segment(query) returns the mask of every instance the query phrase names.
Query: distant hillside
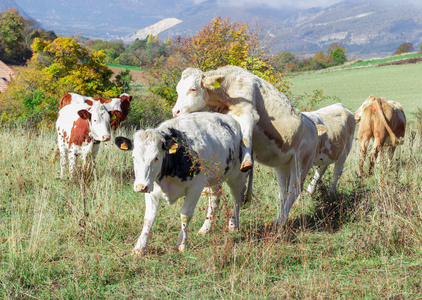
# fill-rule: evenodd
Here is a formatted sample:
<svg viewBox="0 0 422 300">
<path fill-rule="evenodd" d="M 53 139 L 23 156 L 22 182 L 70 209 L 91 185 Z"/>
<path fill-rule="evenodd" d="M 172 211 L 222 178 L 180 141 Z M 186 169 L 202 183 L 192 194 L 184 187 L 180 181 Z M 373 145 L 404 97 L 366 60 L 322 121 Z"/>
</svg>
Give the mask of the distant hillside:
<svg viewBox="0 0 422 300">
<path fill-rule="evenodd" d="M 32 18 L 13 0 L 0 0 L 0 13 L 10 8 L 14 8 L 18 10 L 22 16 L 23 16 L 28 19 L 28 18 Z"/>
<path fill-rule="evenodd" d="M 360 58 L 387 55 L 395 51 L 401 43 L 410 42 L 418 47 L 422 42 L 422 3 L 419 8 L 402 1 L 398 2 L 375 0 L 347 0 L 326 8 L 317 8 L 302 10 L 237 7 L 227 6 L 224 1 L 210 0 L 197 4 L 200 1 L 188 0 L 148 1 L 144 0 L 74 0 L 70 1 L 58 0 L 15 0 L 26 12 L 41 23 L 43 28 L 55 31 L 58 35 L 68 36 L 78 34 L 92 38 L 111 40 L 122 39 L 129 42 L 137 37 L 141 38 L 151 33 L 158 34 L 161 39 L 166 39 L 170 36 L 193 35 L 216 17 L 230 17 L 232 22 L 239 21 L 250 24 L 256 23 L 266 28 L 264 34 L 272 38 L 272 52 L 289 51 L 305 55 L 324 50 L 333 42 L 342 42 L 346 48 L 350 58 L 356 57 Z M 163 25 L 162 21 L 167 19 L 182 21 Z M 12 2 L 12 0 L 0 0 L 0 3 Z"/>
</svg>

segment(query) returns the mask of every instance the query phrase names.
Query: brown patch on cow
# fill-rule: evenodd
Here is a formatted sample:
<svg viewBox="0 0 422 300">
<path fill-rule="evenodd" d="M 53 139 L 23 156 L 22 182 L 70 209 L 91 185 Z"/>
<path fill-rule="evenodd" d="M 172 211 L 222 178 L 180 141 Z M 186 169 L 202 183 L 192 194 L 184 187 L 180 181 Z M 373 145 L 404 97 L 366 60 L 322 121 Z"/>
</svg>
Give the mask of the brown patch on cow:
<svg viewBox="0 0 422 300">
<path fill-rule="evenodd" d="M 114 110 L 110 112 L 110 125 L 113 130 L 116 130 L 119 126 L 121 124 L 122 118 L 122 112 L 117 110 Z"/>
<path fill-rule="evenodd" d="M 59 105 L 59 110 L 63 108 L 65 106 L 71 103 L 72 97 L 69 93 L 67 93 L 61 97 Z"/>
<path fill-rule="evenodd" d="M 102 104 L 109 103 L 113 100 L 109 98 L 93 98 L 93 100 L 98 101 Z"/>
<path fill-rule="evenodd" d="M 120 118 L 120 122 L 124 121 L 126 118 L 128 114 L 130 105 L 132 98 L 132 96 L 128 96 L 124 95 L 122 96 L 120 96 L 121 101 L 120 108 L 121 106 L 122 115 Z"/>
<path fill-rule="evenodd" d="M 86 99 L 85 102 L 87 104 L 90 106 L 93 106 L 93 101 L 89 99 Z"/>
<path fill-rule="evenodd" d="M 372 104 L 371 107 L 372 114 L 375 114 L 377 112 L 378 108 L 376 104 Z"/>
<path fill-rule="evenodd" d="M 81 147 L 84 142 L 88 143 L 92 141 L 92 139 L 89 135 L 90 131 L 89 121 L 85 119 L 79 118 L 73 123 L 73 124 L 70 135 L 69 148 L 70 148 L 72 144 L 74 144 Z"/>
</svg>

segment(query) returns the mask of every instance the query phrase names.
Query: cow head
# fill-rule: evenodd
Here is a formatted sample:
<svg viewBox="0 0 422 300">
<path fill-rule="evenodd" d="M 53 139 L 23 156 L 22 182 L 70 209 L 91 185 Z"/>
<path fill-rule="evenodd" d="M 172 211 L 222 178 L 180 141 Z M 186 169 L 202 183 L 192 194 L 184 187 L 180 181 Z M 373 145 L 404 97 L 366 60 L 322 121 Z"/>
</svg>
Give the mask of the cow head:
<svg viewBox="0 0 422 300">
<path fill-rule="evenodd" d="M 207 106 L 208 94 L 208 90 L 213 90 L 220 87 L 222 82 L 224 81 L 224 76 L 220 75 L 212 76 L 206 76 L 201 70 L 193 68 L 189 68 L 182 72 L 181 79 L 178 84 L 176 89 L 178 94 L 178 99 L 172 111 L 174 117 L 187 113 L 201 111 Z"/>
<path fill-rule="evenodd" d="M 122 112 L 118 110 L 113 110 L 111 111 L 110 112 L 110 125 L 113 130 L 115 130 L 120 126 L 122 119 Z"/>
<path fill-rule="evenodd" d="M 162 168 L 167 145 L 164 137 L 152 129 L 142 130 L 135 133 L 133 141 L 123 137 L 116 137 L 115 140 L 116 145 L 122 150 L 133 150 L 132 155 L 134 166 L 135 177 L 134 188 L 135 192 L 151 192 L 153 189 L 153 183 L 158 177 Z"/>
<path fill-rule="evenodd" d="M 89 121 L 90 127 L 90 134 L 94 140 L 101 141 L 106 141 L 110 140 L 110 131 L 109 133 L 110 125 L 110 115 L 106 109 L 103 105 L 99 103 L 95 103 L 91 108 L 87 109 L 79 110 L 78 115 L 83 119 Z"/>
</svg>

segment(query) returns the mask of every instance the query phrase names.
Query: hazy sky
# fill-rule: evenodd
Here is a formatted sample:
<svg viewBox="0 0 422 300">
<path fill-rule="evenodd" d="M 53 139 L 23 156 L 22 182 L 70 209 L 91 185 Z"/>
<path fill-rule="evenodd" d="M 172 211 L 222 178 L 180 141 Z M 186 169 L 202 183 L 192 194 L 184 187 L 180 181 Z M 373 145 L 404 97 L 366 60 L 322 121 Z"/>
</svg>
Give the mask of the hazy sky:
<svg viewBox="0 0 422 300">
<path fill-rule="evenodd" d="M 335 4 L 343 0 L 283 0 L 217 0 L 220 2 L 228 3 L 234 6 L 257 6 L 264 5 L 273 8 L 293 7 L 300 8 L 323 7 Z"/>
<path fill-rule="evenodd" d="M 232 5 L 242 7 L 247 7 L 266 6 L 272 8 L 278 8 L 280 9 L 290 7 L 305 9 L 315 7 L 325 7 L 344 1 L 342 0 L 216 0 L 219 2 Z M 416 5 L 414 6 L 422 7 L 422 0 L 403 0 L 399 1 L 393 0 L 367 0 L 370 1 L 377 1 L 383 4 L 388 5 L 393 5 L 399 3 L 410 3 Z M 206 0 L 195 0 L 196 3 L 200 3 Z"/>
</svg>

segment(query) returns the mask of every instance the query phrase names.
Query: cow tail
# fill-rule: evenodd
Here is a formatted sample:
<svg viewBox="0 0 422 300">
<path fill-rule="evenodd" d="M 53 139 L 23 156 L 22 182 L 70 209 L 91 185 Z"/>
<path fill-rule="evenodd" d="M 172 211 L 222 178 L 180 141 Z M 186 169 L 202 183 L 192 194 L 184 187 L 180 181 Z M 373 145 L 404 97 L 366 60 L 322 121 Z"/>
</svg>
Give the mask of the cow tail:
<svg viewBox="0 0 422 300">
<path fill-rule="evenodd" d="M 52 164 L 57 160 L 57 159 L 59 152 L 59 148 L 57 142 L 56 144 L 51 157 L 49 161 L 51 165 Z"/>
<path fill-rule="evenodd" d="M 249 172 L 248 179 L 248 185 L 246 193 L 244 196 L 243 202 L 242 205 L 244 207 L 249 203 L 252 201 L 253 191 L 253 166 L 252 168 Z"/>
<path fill-rule="evenodd" d="M 381 99 L 377 98 L 376 101 L 377 107 L 378 105 L 379 114 L 381 115 L 381 119 L 384 125 L 390 136 L 392 143 L 393 147 L 399 144 L 400 144 L 400 142 L 396 135 L 394 133 L 389 125 L 385 117 L 384 111 L 383 111 Z"/>
</svg>

